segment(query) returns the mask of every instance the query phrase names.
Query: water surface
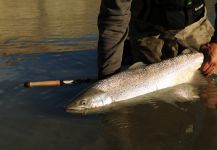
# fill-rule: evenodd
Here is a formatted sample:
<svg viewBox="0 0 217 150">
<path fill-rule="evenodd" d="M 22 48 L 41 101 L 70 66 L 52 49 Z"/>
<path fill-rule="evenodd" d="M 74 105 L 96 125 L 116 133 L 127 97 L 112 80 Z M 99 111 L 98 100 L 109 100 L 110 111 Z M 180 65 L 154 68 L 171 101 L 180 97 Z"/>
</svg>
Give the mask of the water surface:
<svg viewBox="0 0 217 150">
<path fill-rule="evenodd" d="M 131 106 L 119 107 L 107 113 L 99 115 L 82 116 L 72 115 L 64 112 L 62 107 L 90 84 L 83 84 L 71 86 L 27 89 L 23 88 L 23 82 L 31 80 L 73 79 L 84 78 L 96 78 L 96 52 L 97 34 L 96 21 L 100 0 L 29 0 L 9 1 L 0 0 L 0 95 L 0 149 L 5 150 L 60 150 L 64 149 L 77 150 L 115 150 L 128 150 L 166 150 L 170 149 L 183 150 L 193 149 L 198 150 L 215 150 L 217 147 L 217 111 L 214 109 L 217 98 L 216 77 L 213 78 L 213 83 L 206 87 L 200 89 L 200 98 L 194 101 L 180 102 L 175 104 L 160 102 L 160 98 L 155 98 L 155 103 L 143 104 Z M 214 10 L 213 6 L 214 0 L 208 2 L 208 15 L 213 23 L 214 21 Z M 169 96 L 169 100 L 173 101 L 174 97 Z"/>
</svg>

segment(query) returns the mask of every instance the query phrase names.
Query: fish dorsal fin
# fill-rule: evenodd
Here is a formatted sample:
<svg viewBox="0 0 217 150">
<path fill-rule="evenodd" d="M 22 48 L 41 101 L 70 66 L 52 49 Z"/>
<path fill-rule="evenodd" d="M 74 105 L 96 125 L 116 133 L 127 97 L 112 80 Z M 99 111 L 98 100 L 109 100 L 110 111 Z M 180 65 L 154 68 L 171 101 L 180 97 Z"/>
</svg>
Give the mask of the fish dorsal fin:
<svg viewBox="0 0 217 150">
<path fill-rule="evenodd" d="M 136 69 L 142 67 L 147 66 L 147 64 L 145 64 L 142 62 L 137 62 L 135 63 L 128 68 L 128 70 Z"/>
</svg>

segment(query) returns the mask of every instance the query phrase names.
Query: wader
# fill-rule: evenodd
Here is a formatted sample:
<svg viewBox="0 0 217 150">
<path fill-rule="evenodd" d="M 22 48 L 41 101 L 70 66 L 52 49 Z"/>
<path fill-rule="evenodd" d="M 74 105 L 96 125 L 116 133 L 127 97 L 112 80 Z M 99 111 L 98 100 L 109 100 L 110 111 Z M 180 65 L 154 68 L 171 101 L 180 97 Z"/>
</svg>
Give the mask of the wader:
<svg viewBox="0 0 217 150">
<path fill-rule="evenodd" d="M 159 8 L 166 9 L 159 4 L 160 0 L 102 0 L 99 17 L 98 18 L 99 37 L 98 46 L 98 74 L 100 79 L 104 78 L 117 72 L 120 71 L 123 54 L 124 43 L 128 36 L 129 37 L 131 48 L 130 55 L 132 58 L 133 62 L 141 61 L 147 64 L 155 63 L 168 58 L 174 57 L 182 53 L 186 49 L 194 49 L 199 50 L 200 46 L 209 42 L 214 32 L 213 28 L 206 16 L 206 11 L 204 11 L 201 17 L 197 20 L 194 19 L 192 24 L 189 20 L 192 14 L 187 11 L 189 21 L 179 27 L 185 26 L 181 29 L 175 29 L 176 25 L 172 23 L 175 21 L 164 21 L 171 19 L 165 18 L 165 14 L 170 17 L 177 19 L 171 13 L 173 7 L 168 7 L 168 12 L 164 13 L 159 12 Z M 182 4 L 181 7 L 177 7 L 178 12 L 174 13 L 176 16 L 181 14 Z M 156 8 L 151 7 L 153 1 L 157 2 Z M 194 8 L 194 10 L 201 9 L 201 4 Z M 167 0 L 173 2 L 181 0 Z"/>
<path fill-rule="evenodd" d="M 133 62 L 142 61 L 147 64 L 149 64 L 159 62 L 165 59 L 171 58 L 176 56 L 182 53 L 186 53 L 192 50 L 200 50 L 201 46 L 208 43 L 211 39 L 214 33 L 214 29 L 210 22 L 206 16 L 206 12 L 204 16 L 198 21 L 188 26 L 184 29 L 179 31 L 177 30 L 162 31 L 162 33 L 158 35 L 154 36 L 149 36 L 143 35 L 140 33 L 134 33 L 134 35 L 130 37 L 131 47 L 131 53 L 133 58 Z"/>
</svg>

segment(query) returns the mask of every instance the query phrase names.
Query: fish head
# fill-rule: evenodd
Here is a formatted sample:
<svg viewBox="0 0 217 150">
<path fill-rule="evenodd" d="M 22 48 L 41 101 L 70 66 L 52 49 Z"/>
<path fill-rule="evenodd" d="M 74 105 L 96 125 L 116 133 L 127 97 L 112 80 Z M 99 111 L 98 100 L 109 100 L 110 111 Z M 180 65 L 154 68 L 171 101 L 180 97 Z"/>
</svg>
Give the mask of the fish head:
<svg viewBox="0 0 217 150">
<path fill-rule="evenodd" d="M 112 103 L 112 98 L 109 96 L 104 92 L 96 89 L 90 89 L 80 95 L 65 107 L 66 112 L 77 113 L 85 113 L 94 109 L 96 109 L 109 104 Z"/>
</svg>

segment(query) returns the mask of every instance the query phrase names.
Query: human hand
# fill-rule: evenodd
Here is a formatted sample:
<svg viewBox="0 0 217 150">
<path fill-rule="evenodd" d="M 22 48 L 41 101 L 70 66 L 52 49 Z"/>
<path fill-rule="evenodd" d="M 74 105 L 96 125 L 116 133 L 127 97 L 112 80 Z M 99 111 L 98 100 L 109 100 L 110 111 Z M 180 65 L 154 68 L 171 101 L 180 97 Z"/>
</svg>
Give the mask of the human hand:
<svg viewBox="0 0 217 150">
<path fill-rule="evenodd" d="M 210 44 L 203 45 L 201 48 L 202 51 L 204 55 L 204 60 L 200 70 L 202 71 L 202 72 L 205 76 L 209 76 L 213 74 L 215 69 L 217 68 L 217 43 L 208 43 Z"/>
</svg>

